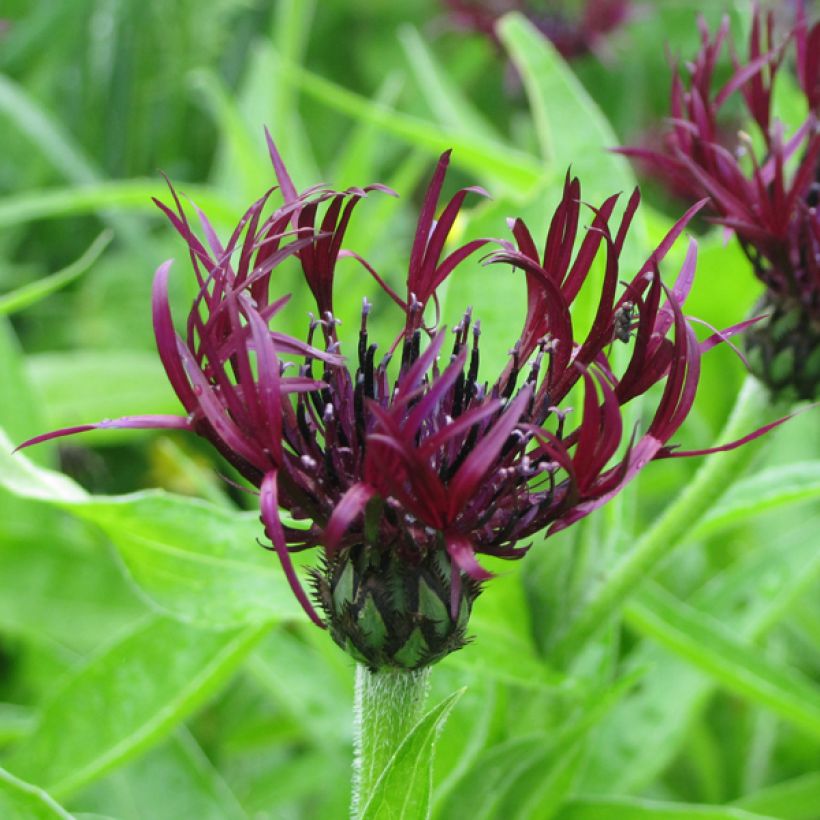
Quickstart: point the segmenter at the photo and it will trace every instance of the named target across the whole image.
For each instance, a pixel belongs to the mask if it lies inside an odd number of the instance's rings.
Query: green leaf
[[[623,192],[627,197],[637,183],[627,159],[610,152],[620,142],[603,113],[553,45],[526,17],[517,13],[511,13],[501,18],[496,27],[497,33],[523,79],[544,161],[561,173],[571,166],[572,172],[581,178],[585,200],[597,205],[599,200],[616,192]],[[639,223],[631,228],[645,241],[645,227]]]
[[[658,586],[650,586],[627,606],[625,613],[627,623],[713,676],[722,686],[771,710],[800,729],[820,738],[820,689],[795,671],[769,661],[755,648],[741,642],[717,620],[677,600]]]
[[[317,749],[350,748],[351,727],[348,721],[341,721],[339,716],[348,714],[353,695],[349,664],[345,664],[341,670],[334,670],[328,659],[291,629],[279,628],[271,631],[248,662],[248,671],[264,689],[272,700],[280,706],[312,741]],[[317,633],[319,640],[328,642],[326,634],[320,634],[311,624],[304,628]],[[333,645],[330,651],[337,652]],[[338,652],[339,658],[346,658]]]
[[[34,99],[25,89],[7,77],[0,75],[0,109],[13,123],[67,180],[80,185],[91,184],[99,180],[101,174],[89,158],[73,140],[62,124]],[[110,212],[106,209],[100,212],[111,224],[138,252],[142,253],[144,233],[141,225],[132,218]],[[0,224],[10,224],[0,216]]]
[[[71,815],[62,808],[44,791],[19,779],[0,767],[0,816],[15,820],[53,820],[58,817],[64,820],[72,820]]]
[[[99,257],[112,240],[113,234],[110,230],[106,230],[97,237],[91,245],[79,259],[60,271],[32,282],[0,297],[0,315],[7,315],[23,309],[37,302],[74,281],[89,269]]]
[[[438,807],[445,802],[449,794],[488,746],[505,717],[506,705],[505,701],[506,687],[489,678],[485,679],[480,675],[467,676],[459,669],[448,670],[438,665],[432,678],[433,692],[449,692],[459,685],[466,686],[466,691],[449,718],[446,732],[442,733],[437,744],[434,778],[434,800],[432,816],[439,816]]]
[[[100,527],[113,542],[138,587],[151,603],[181,620],[216,629],[280,619],[302,619],[305,615],[292,593],[277,559],[256,543],[264,533],[257,514],[228,509],[195,499],[153,490],[125,496],[91,496],[78,485],[58,472],[37,468],[21,454],[10,455],[11,445],[0,431],[0,483],[20,496],[41,500],[64,507],[73,514]]]
[[[260,547],[257,541],[264,534],[257,514],[227,509],[194,499],[153,490],[117,498],[96,497],[81,505],[72,505],[69,509],[80,517],[101,527],[117,548],[134,580],[149,600],[178,619],[212,628],[222,628],[277,619],[302,620],[305,614],[292,592],[276,557]]]
[[[377,782],[371,796],[360,815],[361,820],[424,820],[429,816],[432,795],[432,775],[436,741],[453,707],[464,691],[459,690],[443,700],[424,715],[403,740]],[[396,800],[402,794],[404,800]]]
[[[58,472],[38,467],[22,454],[13,452],[15,445],[4,431],[0,428],[0,484],[20,497],[50,502],[81,503],[89,498],[88,493],[74,481]]]
[[[481,177],[491,176],[494,184],[512,193],[523,194],[543,183],[549,172],[540,161],[525,153],[507,146],[502,152],[496,143],[470,135],[454,134],[424,120],[372,101],[300,67],[283,63],[282,70],[285,76],[294,80],[302,90],[323,104],[361,121],[371,122],[408,143],[434,155],[453,147],[453,164]]]
[[[787,505],[820,498],[820,461],[808,461],[793,464],[781,465],[764,469],[734,485],[709,512],[700,523],[692,536],[701,537],[735,524],[745,523],[752,516]]]
[[[346,139],[343,147],[337,154],[334,161],[332,178],[335,186],[339,188],[361,185],[362,180],[368,179],[374,171],[374,160],[378,157],[384,141],[381,131],[374,123],[365,121],[357,124]],[[372,99],[382,105],[393,106],[398,98],[403,86],[403,78],[394,72],[386,77]],[[362,248],[359,241],[345,240],[348,247]],[[373,232],[362,227],[360,232],[369,233],[370,241],[374,241]],[[409,190],[412,186],[408,185],[394,190]],[[394,174],[400,169],[396,167]]]
[[[591,697],[580,718],[572,717],[548,733],[540,732],[512,738],[489,748],[479,756],[450,791],[435,815],[445,820],[450,817],[463,816],[479,820],[491,820],[496,817],[547,818],[553,816],[570,790],[584,758],[584,741],[590,731],[623,697],[643,675],[643,670],[635,670],[602,693]]]
[[[602,722],[590,747],[590,759],[582,786],[583,791],[602,793],[621,793],[642,790],[655,780],[677,755],[690,730],[691,724],[703,710],[715,688],[714,679],[659,645],[646,642],[634,652],[631,663],[649,668],[640,688],[622,701]],[[719,621],[744,641],[753,641],[766,629],[778,621],[801,593],[807,589],[820,561],[814,536],[820,523],[816,515],[803,525],[754,551],[712,578],[690,597],[691,604]]]
[[[177,414],[183,411],[171,387],[156,354],[122,350],[82,350],[65,353],[51,353],[28,356],[27,363],[29,378],[38,391],[48,414],[48,425],[54,429],[128,415],[153,414]],[[104,434],[89,433],[86,442],[104,445],[121,442],[123,436],[134,436],[134,431],[106,430]]]
[[[23,777],[37,780],[58,796],[66,795],[89,783],[158,741],[197,709],[232,675],[250,650],[268,629],[267,625],[227,632],[200,631],[167,618],[153,618],[106,648],[72,675],[44,708],[37,728],[6,761],[11,770]]]
[[[444,662],[453,667],[478,676],[493,679],[528,689],[543,689],[557,684],[561,679],[560,674],[543,662],[528,635],[517,630],[502,622],[492,620],[479,610],[470,619],[470,632],[476,636],[475,642],[466,649],[449,655]]]
[[[145,607],[117,565],[115,558],[108,550],[100,550],[99,538],[90,538],[88,529],[58,510],[44,509],[41,504],[31,504],[32,520],[24,522],[15,521],[17,531],[6,533],[0,541],[0,629],[4,634],[36,643],[56,646],[85,654],[133,624],[145,615]],[[7,496],[16,506],[15,517],[23,506],[18,499]],[[3,723],[0,711],[0,728]]]
[[[735,808],[684,803],[663,802],[640,798],[579,798],[569,802],[560,815],[560,820],[602,820],[602,818],[617,818],[617,820],[661,820],[678,818],[682,820],[778,820],[767,815],[755,814]]]
[[[507,146],[501,145],[498,133],[462,92],[439,64],[435,56],[425,40],[416,28],[409,24],[401,27],[399,31],[399,38],[416,78],[417,84],[429,107],[441,125],[462,134],[473,134],[487,140],[499,143],[499,150],[507,150]]]
[[[571,791],[584,760],[585,747],[583,743],[577,743],[563,751],[548,769],[537,756],[529,761],[521,775],[516,779],[514,787],[507,789],[507,797],[501,808],[500,816],[518,820],[547,820],[556,816]]]
[[[267,156],[264,128],[268,127],[287,166],[290,174],[298,190],[309,186],[324,178],[313,153],[312,142],[315,136],[309,123],[302,118],[298,109],[298,89],[288,74],[282,70],[281,63],[300,65],[314,1],[285,0],[276,4],[276,34],[281,35],[286,28],[292,33],[285,44],[278,35],[271,39],[257,38],[249,54],[242,81],[234,95],[251,139],[258,140],[260,150]],[[236,187],[236,180],[231,178],[229,167],[223,162],[216,170],[214,181],[220,189]],[[263,180],[272,179],[270,161],[266,160]]]
[[[262,134],[252,135],[244,122],[235,100],[220,77],[213,71],[203,68],[192,72],[190,79],[193,87],[201,97],[204,105],[212,116],[222,138],[222,161],[225,165],[225,170],[231,173],[235,185],[247,198],[259,196],[259,183],[265,172],[271,173],[265,152],[262,151]],[[237,175],[241,181],[240,186],[236,186]]]
[[[35,723],[34,717],[30,709],[16,704],[0,703],[0,746],[23,737],[31,731]]]
[[[748,811],[771,815],[782,820],[815,820],[820,802],[820,772],[812,772],[800,777],[770,786],[736,800],[732,805]]]
[[[126,209],[154,214],[159,213],[151,198],[155,195],[162,199],[165,191],[161,179],[131,180],[87,183],[67,188],[54,188],[0,198],[0,223],[6,227],[39,219],[82,215],[102,211]],[[207,213],[212,221],[230,223],[236,219],[239,211],[213,190],[200,185],[179,184],[179,188]]]
[[[448,796],[436,816],[443,819],[459,816],[468,817],[472,820],[486,820],[504,816],[501,812],[501,806],[510,789],[531,766],[541,767],[542,771],[546,770],[554,747],[553,739],[544,732],[523,737],[518,737],[493,746],[482,754]]]
[[[66,178],[76,182],[91,182],[97,178],[97,171],[91,162],[75,144],[62,125],[43,108],[20,86],[7,77],[0,76],[0,109],[32,142]]]
[[[184,817],[199,820],[247,820],[247,816],[225,782],[188,731],[182,728],[166,742],[85,790],[77,802],[84,810],[110,815],[121,820],[179,820]]]

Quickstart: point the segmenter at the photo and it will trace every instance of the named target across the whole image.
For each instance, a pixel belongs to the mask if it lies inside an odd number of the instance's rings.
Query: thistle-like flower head
[[[672,85],[670,126],[665,150],[623,149],[624,153],[644,160],[679,190],[696,199],[707,195],[716,221],[732,230],[767,291],[760,308],[769,321],[753,328],[748,337],[749,357],[754,368],[775,393],[785,389],[800,398],[812,398],[820,389],[820,216],[817,209],[820,187],[820,22],[809,28],[801,2],[794,29],[781,43],[775,43],[774,17],[755,11],[745,60],[738,57],[729,40],[728,18],[713,36],[702,22],[702,46],[695,60],[686,66],[686,80],[676,73]],[[773,114],[774,83],[785,62],[792,45],[798,78],[808,111],[802,124],[790,135]],[[740,99],[757,133],[754,137],[740,131],[733,146],[727,146],[721,126],[725,108]],[[719,89],[715,81],[716,68],[725,47],[729,48],[734,68],[732,75]]]
[[[699,342],[681,309],[696,270],[694,241],[672,288],[663,284],[657,268],[697,206],[681,219],[638,271],[623,271],[619,259],[640,197],[633,193],[616,228],[611,227],[617,195],[587,211],[578,180],[568,176],[541,252],[521,219],[511,221],[512,240],[477,239],[452,248],[447,239],[466,197],[485,193],[476,187],[458,191],[437,215],[450,152],[441,156],[423,202],[409,258],[405,290],[400,295],[356,252],[341,249],[348,223],[359,201],[382,185],[336,192],[319,187],[297,194],[273,142],[269,146],[283,202],[265,217],[270,191],[251,206],[224,244],[200,211],[200,240],[172,187],[173,207],[158,203],[187,245],[199,289],[181,336],[174,328],[168,301],[169,262],[158,268],[153,287],[153,318],[160,358],[187,415],[131,417],[49,433],[28,443],[97,427],[185,428],[207,439],[258,491],[264,529],[304,610],[355,657],[372,667],[418,668],[462,646],[470,610],[482,583],[490,577],[480,557],[521,558],[532,535],[564,529],[611,499],[652,460],[673,454],[669,442],[693,407],[702,353],[737,328]],[[480,375],[480,325],[467,308],[449,330],[440,322],[437,291],[444,281],[481,248],[498,276],[512,277],[510,266],[526,279],[526,316],[505,368],[490,378]],[[358,338],[342,340],[334,310],[334,274],[342,255],[358,261],[399,319],[392,344],[381,354],[368,335],[369,300],[364,299]],[[317,308],[304,341],[276,329],[289,297],[278,292],[279,266],[297,258]],[[584,287],[596,256],[606,263],[593,322],[586,334],[577,334],[570,307]],[[660,383],[652,414],[642,434],[624,429],[621,406]],[[292,551],[321,549],[320,565],[311,573],[312,597],[292,564]],[[614,347],[628,352],[626,367],[616,368],[609,356]],[[282,523],[280,509],[306,524],[302,529]],[[572,412],[566,401],[576,387],[581,407]]]

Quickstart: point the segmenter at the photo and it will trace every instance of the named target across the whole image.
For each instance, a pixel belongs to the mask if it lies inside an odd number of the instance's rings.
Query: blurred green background
[[[644,1],[598,52],[565,64],[522,18],[507,18],[499,46],[455,26],[434,0],[405,4],[381,0],[71,0],[4,0],[0,33],[0,423],[12,443],[51,428],[141,412],[174,413],[179,409],[155,353],[150,318],[150,283],[157,264],[174,257],[173,296],[181,318],[193,293],[184,248],[150,200],[167,197],[162,170],[225,232],[272,182],[262,128],[268,125],[298,186],[389,184],[402,198],[371,197],[358,210],[347,241],[398,287],[404,275],[420,196],[440,151],[454,148],[450,186],[481,183],[494,199],[472,205],[457,227],[459,235],[506,235],[505,217],[522,215],[541,237],[570,163],[592,205],[637,183],[632,168],[605,148],[656,139],[666,110],[670,71],[665,50],[688,57],[696,50],[698,3]],[[296,613],[273,558],[257,547],[254,503],[219,480],[210,450],[185,436],[108,431],[27,452],[40,468],[60,469],[91,493],[123,496],[112,502],[75,498],[48,473],[25,475],[6,458],[7,490],[0,489],[0,766],[58,799],[69,811],[121,818],[302,818],[346,816],[351,758],[352,662]],[[619,501],[568,532],[536,544],[521,564],[501,566],[474,613],[475,642],[435,668],[433,698],[467,686],[436,748],[434,818],[819,817],[820,798],[820,537],[820,438],[815,410],[750,447],[737,483],[629,602],[620,621],[566,658],[551,651],[562,630],[659,512],[692,479],[696,461],[653,464]],[[452,324],[470,303],[481,320],[484,376],[497,374],[524,318],[524,282],[476,263],[446,287],[445,320]],[[759,288],[736,246],[699,222],[700,262],[688,312],[723,327],[747,316]],[[713,443],[744,380],[743,365],[728,349],[707,355],[699,400],[679,439],[686,447]],[[642,209],[630,236],[622,278],[628,278],[686,207],[648,179]],[[61,817],[42,794],[1,775],[0,816]],[[374,283],[351,263],[342,263],[337,293],[347,328]],[[305,333],[308,302],[293,270],[282,271],[282,291],[297,290],[282,320],[296,336]],[[207,582],[185,569],[199,547],[232,555]],[[777,108],[792,127],[802,114],[795,83],[785,76],[778,88]],[[712,25],[726,11],[740,40],[749,26],[750,3],[706,8]],[[388,337],[395,317],[380,303],[375,329]],[[686,249],[682,241],[663,269],[671,281]],[[575,318],[582,327],[595,306],[594,287]],[[236,580],[230,601],[207,597],[223,591]]]

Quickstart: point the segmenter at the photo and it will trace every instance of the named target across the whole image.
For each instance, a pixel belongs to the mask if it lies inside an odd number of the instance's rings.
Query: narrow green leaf
[[[429,815],[432,796],[432,775],[436,741],[453,707],[464,691],[459,690],[443,700],[424,715],[404,739],[377,782],[370,798],[360,814],[361,820],[425,820]]]
[[[602,198],[620,191],[628,196],[636,184],[636,178],[627,160],[609,151],[620,143],[606,117],[550,41],[525,17],[518,13],[511,13],[501,18],[495,29],[523,79],[541,148],[542,158],[561,174],[569,167],[582,179],[584,198],[596,204]],[[641,239],[645,240],[644,225],[634,225],[633,230],[641,233]]]
[[[469,626],[470,632],[476,636],[474,643],[464,651],[452,653],[443,662],[448,666],[472,673],[478,677],[489,678],[529,689],[540,689],[561,684],[563,676],[545,663],[539,653],[532,638],[529,609],[518,574],[499,575],[487,588],[472,613]]]
[[[106,230],[98,236],[81,257],[60,271],[30,283],[0,297],[0,315],[13,313],[21,310],[37,302],[74,281],[89,269],[99,257],[112,240],[113,234],[110,230]]]
[[[748,811],[771,815],[782,820],[815,820],[820,802],[820,772],[812,772],[800,777],[772,785],[734,801],[733,806]]]
[[[54,188],[0,198],[0,223],[7,227],[39,219],[83,215],[104,210],[125,210],[159,214],[152,200],[153,195],[164,199],[164,185],[160,179],[133,179],[131,180],[87,183],[66,188]],[[179,189],[185,193],[216,222],[232,223],[239,213],[226,199],[207,186],[179,184]]]
[[[481,676],[530,689],[543,689],[557,684],[561,679],[560,674],[543,662],[532,642],[517,631],[483,616],[479,611],[470,620],[470,632],[476,636],[476,640],[467,650],[454,653],[444,660],[448,665]]]
[[[602,694],[591,697],[589,705],[579,718],[573,718],[549,732],[539,732],[513,738],[493,746],[480,755],[452,788],[437,811],[442,820],[455,816],[469,817],[473,820],[492,820],[497,817],[551,817],[557,811],[573,784],[583,757],[584,741],[590,731],[615,706],[643,675],[643,670],[637,670],[618,681]]]
[[[655,780],[677,755],[689,733],[692,722],[701,714],[715,688],[714,678],[657,644],[645,642],[634,653],[632,663],[649,667],[641,686],[621,702],[603,721],[596,733],[596,742],[590,746],[590,757],[581,790],[598,793],[624,793],[642,790]],[[820,570],[820,561],[814,537],[820,522],[816,515],[780,538],[750,553],[712,578],[691,596],[690,604],[721,622],[742,640],[753,641],[765,630],[780,619],[798,597],[807,590]]]
[[[43,108],[20,86],[7,77],[0,76],[0,109],[32,142],[66,178],[76,182],[92,182],[98,178],[97,171],[91,162],[74,143],[70,135],[66,133],[61,124]]]
[[[264,127],[269,128],[297,189],[307,187],[324,178],[315,157],[312,143],[315,136],[311,123],[304,120],[298,106],[298,89],[294,80],[282,68],[282,64],[301,65],[303,58],[303,52],[314,1],[287,0],[276,4],[275,23],[276,34],[272,39],[257,38],[249,53],[243,79],[236,93],[238,107],[251,137],[259,140],[260,147],[267,156]],[[233,183],[226,175],[227,168],[219,167],[214,178],[220,188]],[[280,36],[287,28],[292,32],[287,44],[281,43]],[[272,179],[269,164],[267,164],[264,179]]]
[[[457,669],[451,673],[440,665],[436,668],[432,683],[441,691],[451,691],[457,685],[466,685],[466,692],[449,718],[446,732],[442,733],[437,744],[434,778],[434,801],[431,816],[439,816],[439,807],[444,804],[452,790],[489,745],[500,723],[504,720],[506,705],[505,699],[507,688],[492,680],[477,676],[466,677],[462,671]]]
[[[443,819],[458,816],[469,817],[473,820],[487,820],[501,816],[501,806],[510,786],[531,766],[539,766],[545,770],[554,747],[552,739],[545,732],[517,738],[495,745],[482,754],[451,792],[436,815]]]
[[[717,620],[676,599],[655,585],[647,588],[628,605],[625,611],[626,622],[640,632],[658,641],[672,651],[688,660],[715,678],[721,685],[759,705],[770,709],[802,730],[820,738],[820,689],[795,671],[769,661],[756,649],[741,642]]]
[[[226,167],[235,175],[237,171],[242,183],[238,188],[248,197],[258,197],[261,178],[267,165],[266,155],[262,150],[262,134],[256,135],[256,139],[250,134],[234,99],[219,76],[211,70],[203,68],[192,73],[190,78],[193,87],[202,100],[204,105],[213,118],[222,138],[222,162],[226,163]]]
[[[230,676],[267,629],[267,625],[228,632],[201,631],[165,618],[152,618],[104,650],[73,674],[45,707],[38,727],[6,761],[11,770],[23,777],[36,779],[57,796],[64,796],[93,781],[156,742],[202,705]]]
[[[16,820],[53,820],[57,818],[64,820],[72,820],[72,816],[61,807],[43,790],[19,779],[0,767],[0,816]]]
[[[351,186],[361,186],[363,180],[369,180],[374,168],[374,160],[378,157],[384,141],[380,128],[369,120],[355,124],[342,149],[337,155],[334,162],[332,177],[334,183],[339,189]],[[403,78],[396,72],[387,75],[373,98],[379,104],[392,107],[398,98],[403,86]],[[361,247],[358,243],[347,242],[348,247]],[[401,190],[409,190],[409,186]]]
[[[491,174],[495,185],[501,186],[510,193],[525,194],[544,182],[550,171],[544,164],[528,154],[508,147],[500,153],[496,144],[480,138],[449,132],[424,120],[372,101],[300,67],[284,63],[282,69],[286,77],[293,79],[303,91],[329,107],[362,121],[369,121],[405,141],[434,155],[450,148],[454,148],[453,163],[473,174],[483,177]]]
[[[41,644],[84,655],[145,616],[145,607],[108,551],[100,549],[99,539],[89,536],[88,528],[76,525],[62,512],[31,503],[31,520],[22,522],[14,520],[15,531],[5,532],[0,542],[0,629],[4,635],[36,644]],[[24,506],[19,499],[6,496],[15,506],[13,515],[17,520]],[[0,740],[3,736],[3,713],[0,707]]]
[[[507,789],[507,798],[502,807],[500,816],[517,820],[548,820],[556,816],[570,793],[584,759],[585,747],[583,743],[577,743],[562,752],[549,768],[544,767],[543,761],[536,758],[530,761],[525,771],[515,782],[514,786]]]
[[[275,129],[279,147],[291,170],[298,174],[294,179],[299,179],[299,172],[317,168],[312,151],[311,122],[303,118],[299,109],[299,90],[296,83],[284,72],[279,72],[280,62],[295,65],[305,65],[312,26],[317,4],[316,0],[280,0],[275,5],[270,43],[264,41],[262,48],[268,51],[270,59],[262,59],[256,66],[261,67],[266,64],[273,67],[276,81],[271,84],[270,75],[257,78],[255,83],[249,83],[243,98],[251,109],[259,110],[258,94],[254,94],[253,89],[258,91],[260,80],[268,100],[263,112],[269,117],[264,124]],[[312,184],[321,177],[314,173],[307,184]]]
[[[92,184],[102,176],[91,160],[74,141],[59,121],[44,108],[22,87],[8,77],[0,75],[0,111],[23,133],[29,138],[31,145],[36,146],[60,174],[73,183],[81,185]],[[142,253],[144,231],[141,225],[133,219],[101,208],[100,213],[138,252]],[[0,218],[0,224],[9,224],[4,218]]]
[[[820,498],[820,461],[807,461],[767,468],[739,482],[729,490],[716,506],[712,508],[700,523],[693,537],[701,537],[723,528],[748,521],[752,516],[787,505]]]
[[[507,146],[501,144],[498,132],[493,128],[452,80],[440,65],[425,40],[416,28],[409,24],[401,27],[399,31],[399,39],[404,49],[411,67],[415,75],[418,87],[432,112],[441,125],[463,134],[471,133],[484,139],[499,143],[499,150],[507,150]]]
[[[684,803],[663,802],[641,798],[597,797],[595,798],[578,798],[567,804],[560,815],[560,820],[602,820],[602,818],[617,818],[617,820],[661,820],[679,818],[679,820],[777,820],[777,818],[766,815],[756,814],[735,808]]]

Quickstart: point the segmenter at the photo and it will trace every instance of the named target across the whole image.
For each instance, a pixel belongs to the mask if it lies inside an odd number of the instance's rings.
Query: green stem
[[[395,670],[372,671],[359,663],[356,672],[354,710],[354,752],[352,818],[358,818],[366,806],[381,775],[403,739],[420,719],[429,687],[430,666],[415,671]]]
[[[628,596],[674,549],[731,484],[741,476],[754,450],[746,445],[733,450],[709,456],[677,499],[672,503],[614,568],[605,581],[556,643],[552,651],[557,660],[568,660],[613,617]],[[731,414],[718,438],[719,443],[726,443],[742,437],[761,424],[762,413],[772,411],[765,390],[755,378],[747,377]]]

